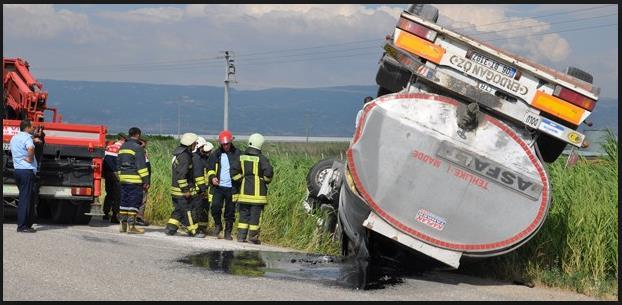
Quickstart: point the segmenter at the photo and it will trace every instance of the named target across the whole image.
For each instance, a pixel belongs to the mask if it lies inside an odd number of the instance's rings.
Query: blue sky
[[[5,57],[22,57],[30,62],[37,78],[200,85],[221,85],[224,77],[224,61],[217,58],[222,50],[234,50],[236,55],[237,87],[241,89],[261,89],[275,87],[316,87],[346,85],[373,85],[383,37],[391,32],[400,13],[407,4],[269,5],[191,5],[145,4],[111,5],[74,4],[70,5],[21,5],[3,5],[3,53]],[[618,5],[594,4],[493,5],[487,4],[464,5],[436,4],[440,12],[439,24],[461,29],[465,33],[562,71],[569,65],[576,66],[592,73],[603,97],[616,97],[618,78]]]

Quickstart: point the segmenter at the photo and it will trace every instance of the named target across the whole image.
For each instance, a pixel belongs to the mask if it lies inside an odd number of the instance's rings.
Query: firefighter
[[[136,222],[137,225],[146,226],[150,225],[149,224],[144,218],[144,213],[146,206],[148,197],[148,193],[145,189],[143,196],[143,201],[139,209],[139,212],[137,213]],[[139,142],[139,143],[144,150],[145,148],[145,155],[146,163],[150,177],[152,175],[151,166],[148,155],[148,153],[146,150],[147,140],[140,137]]]
[[[238,184],[232,180],[230,169],[233,163],[239,162],[239,150],[232,144],[233,138],[231,132],[224,130],[219,135],[218,139],[220,147],[211,154],[208,160],[208,180],[212,186],[210,190],[212,196],[211,207],[212,216],[215,224],[215,229],[212,235],[223,238],[219,235],[223,228],[222,226],[221,213],[224,205],[224,215],[225,223],[224,238],[228,240],[232,240],[231,234],[235,220],[235,206],[234,202],[237,201]]]
[[[117,172],[121,186],[121,199],[119,217],[121,233],[140,234],[144,234],[144,229],[136,228],[136,215],[143,201],[143,192],[149,188],[150,184],[150,177],[145,158],[145,152],[139,143],[139,139],[141,135],[141,130],[136,127],[131,127],[128,132],[129,138],[120,148],[118,153],[117,168]]]
[[[192,161],[194,178],[198,192],[191,202],[192,208],[191,216],[196,219],[198,227],[196,237],[203,238],[205,237],[207,233],[209,204],[208,199],[208,184],[206,183],[207,161],[208,154],[207,154],[204,149],[209,143],[208,150],[211,150],[213,146],[202,137],[198,137],[196,146],[192,155]]]
[[[239,158],[239,162],[234,163],[231,170],[234,181],[240,181],[241,185],[238,199],[239,209],[238,233],[237,238],[238,242],[246,242],[247,235],[250,242],[256,244],[260,244],[259,235],[259,225],[261,213],[264,206],[268,203],[267,198],[268,191],[267,186],[271,182],[273,175],[273,169],[268,159],[261,153],[261,149],[264,142],[264,137],[258,133],[250,135],[248,142],[248,146],[244,153]]]
[[[121,146],[125,143],[127,136],[123,133],[118,133],[118,140],[109,144],[106,148],[102,173],[105,180],[105,185],[106,195],[104,200],[103,209],[104,216],[101,218],[104,220],[110,219],[110,223],[119,223],[117,216],[119,211],[120,202],[120,183],[118,178],[115,174],[117,165],[118,152]],[[110,216],[108,215],[112,212]]]
[[[193,219],[189,217],[191,212],[191,208],[190,204],[196,193],[193,171],[192,156],[192,151],[196,145],[198,137],[195,133],[184,133],[180,139],[180,145],[173,151],[172,168],[172,180],[171,193],[174,209],[169,219],[165,228],[166,235],[174,235],[180,227],[184,226],[190,236],[195,235],[198,225],[194,223]]]

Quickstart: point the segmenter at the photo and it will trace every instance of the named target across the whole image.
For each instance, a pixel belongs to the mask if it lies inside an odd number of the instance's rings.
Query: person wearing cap
[[[174,208],[165,228],[166,235],[175,235],[179,228],[185,227],[189,236],[194,236],[198,228],[198,224],[195,223],[191,216],[191,204],[193,197],[197,195],[196,186],[193,172],[192,153],[196,145],[198,137],[195,133],[185,133],[181,136],[179,146],[173,150],[172,169],[172,178],[171,193],[173,206]]]
[[[197,190],[197,196],[193,197],[191,204],[192,208],[191,216],[197,222],[198,226],[196,237],[203,238],[206,236],[209,216],[209,210],[208,183],[206,183],[207,163],[207,158],[213,147],[211,143],[207,142],[205,138],[198,136],[197,145],[193,151],[192,158],[193,172]]]
[[[121,198],[119,215],[120,229],[120,233],[139,234],[143,234],[144,230],[136,227],[136,216],[143,201],[144,190],[147,190],[150,186],[150,175],[147,167],[144,148],[139,144],[139,139],[141,135],[141,130],[136,127],[131,127],[128,132],[129,137],[123,144],[118,151],[117,172],[121,186]]]
[[[261,153],[262,146],[264,142],[264,137],[258,133],[250,135],[248,142],[248,146],[244,153],[239,158],[239,162],[235,162],[231,169],[232,179],[241,183],[240,192],[238,199],[239,209],[239,216],[237,242],[246,242],[247,234],[250,242],[256,244],[260,244],[259,235],[259,225],[261,213],[264,207],[268,202],[267,198],[268,194],[267,184],[271,183],[273,176],[273,169],[268,158]]]
[[[223,230],[221,215],[224,202],[224,217],[225,221],[224,238],[228,240],[232,240],[231,234],[235,220],[235,209],[234,202],[237,201],[238,183],[232,180],[230,169],[232,164],[239,161],[240,152],[233,144],[233,137],[230,131],[224,130],[219,135],[218,139],[220,147],[211,154],[208,160],[208,182],[213,186],[210,190],[212,195],[211,208],[212,217],[215,224],[215,229],[212,235],[222,238],[219,234]]]
[[[101,219],[105,220],[109,219],[111,223],[119,223],[117,216],[118,216],[120,203],[120,183],[118,178],[115,174],[117,165],[118,153],[121,147],[126,142],[127,136],[123,133],[117,133],[117,141],[115,141],[106,146],[102,172],[102,174],[105,180],[105,187],[106,195],[104,199],[103,210],[104,215]]]
[[[147,226],[149,225],[148,221],[145,220],[144,213],[145,210],[148,197],[148,190],[144,190],[142,203],[136,216],[136,224],[142,226]],[[147,168],[150,176],[152,176],[152,174],[151,165],[148,157],[148,153],[146,150],[147,140],[142,138],[139,139],[139,143],[144,150],[145,148],[145,156]]]

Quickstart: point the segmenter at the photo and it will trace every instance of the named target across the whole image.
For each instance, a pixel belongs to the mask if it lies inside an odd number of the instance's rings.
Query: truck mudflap
[[[446,264],[456,265],[457,253],[467,256],[493,256],[508,252],[523,244],[535,234],[545,220],[550,204],[550,188],[549,179],[540,159],[534,154],[533,141],[529,133],[515,129],[491,116],[480,112],[477,118],[477,126],[468,132],[458,127],[459,116],[465,111],[466,105],[449,98],[425,93],[399,93],[383,96],[366,105],[347,155],[347,170],[358,197],[363,199],[371,213],[357,223],[375,226],[382,223],[388,224],[405,236],[397,242],[424,253],[432,251],[447,257]],[[350,219],[342,209],[344,203],[340,202],[339,215]],[[422,242],[433,247],[424,247]]]

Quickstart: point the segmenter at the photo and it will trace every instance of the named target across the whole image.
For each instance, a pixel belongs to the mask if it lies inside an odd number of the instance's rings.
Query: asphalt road
[[[289,266],[290,276],[280,277],[268,276],[269,272],[261,276],[234,275],[215,269],[200,267],[179,261],[190,255],[199,254],[207,251],[238,250],[251,250],[289,252],[294,250],[264,245],[254,245],[216,239],[212,237],[201,239],[182,236],[166,236],[161,227],[149,226],[145,235],[130,235],[117,233],[117,226],[95,219],[87,226],[62,226],[46,224],[36,225],[37,233],[17,233],[15,223],[3,223],[3,301],[14,300],[183,300],[211,301],[224,300],[593,300],[586,296],[565,291],[537,287],[533,288],[477,278],[441,271],[432,271],[406,278],[400,283],[373,290],[358,290],[331,284],[330,278],[335,273],[327,268],[314,269],[316,277],[296,276],[296,264]],[[278,263],[285,266],[289,261]]]

